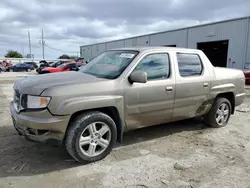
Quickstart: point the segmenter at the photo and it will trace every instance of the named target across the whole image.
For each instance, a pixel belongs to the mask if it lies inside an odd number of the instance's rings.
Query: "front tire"
[[[208,113],[205,116],[204,120],[206,125],[207,125],[214,128],[219,128],[223,127],[227,125],[231,115],[232,108],[231,104],[229,100],[225,98],[217,98],[214,102],[212,107]]]
[[[102,159],[106,157],[110,153],[114,146],[116,142],[117,136],[117,130],[116,125],[112,118],[105,114],[97,111],[95,112],[88,112],[81,115],[76,118],[72,121],[68,130],[65,142],[66,148],[69,154],[77,161],[81,163],[87,163],[97,161]]]

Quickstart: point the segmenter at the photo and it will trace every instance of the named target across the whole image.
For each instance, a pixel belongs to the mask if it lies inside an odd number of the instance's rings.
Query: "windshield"
[[[58,61],[53,63],[49,66],[55,67],[59,67],[57,66],[63,64],[63,62],[62,61]],[[65,61],[64,63],[71,62],[69,61]]]
[[[57,62],[55,62],[51,64],[52,67],[56,65]]]
[[[62,68],[67,65],[66,64],[66,63],[64,63],[60,65],[56,68]]]
[[[132,61],[136,56],[139,52],[137,51],[132,51],[117,50],[113,51],[110,51],[104,52],[95,58],[86,65],[82,67],[79,71],[80,72],[102,78],[110,79],[114,79],[118,78],[121,74]]]

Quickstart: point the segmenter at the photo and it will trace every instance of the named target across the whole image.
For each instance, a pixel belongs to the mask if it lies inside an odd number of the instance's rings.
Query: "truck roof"
[[[176,51],[181,51],[196,52],[196,53],[201,51],[197,49],[184,48],[174,47],[170,47],[154,46],[147,47],[143,46],[139,46],[137,47],[130,47],[120,48],[108,49],[111,50],[128,50],[141,51],[139,52],[146,51],[161,50]]]

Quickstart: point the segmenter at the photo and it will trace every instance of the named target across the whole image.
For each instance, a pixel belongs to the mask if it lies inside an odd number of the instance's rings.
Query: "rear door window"
[[[201,75],[203,71],[203,66],[200,58],[198,54],[193,54],[177,53],[177,59],[179,70],[179,72],[182,77],[197,76]]]

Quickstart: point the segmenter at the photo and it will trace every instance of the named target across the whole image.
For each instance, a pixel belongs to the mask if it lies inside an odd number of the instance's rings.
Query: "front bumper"
[[[45,108],[45,110],[28,112],[23,112],[17,113],[17,112],[14,107],[13,102],[11,102],[10,106],[10,110],[13,121],[13,124],[15,128],[18,132],[19,134],[25,136],[26,139],[33,141],[46,143],[47,142],[54,142],[58,144],[62,143],[67,127],[70,117],[71,116],[54,116],[49,113]]]

